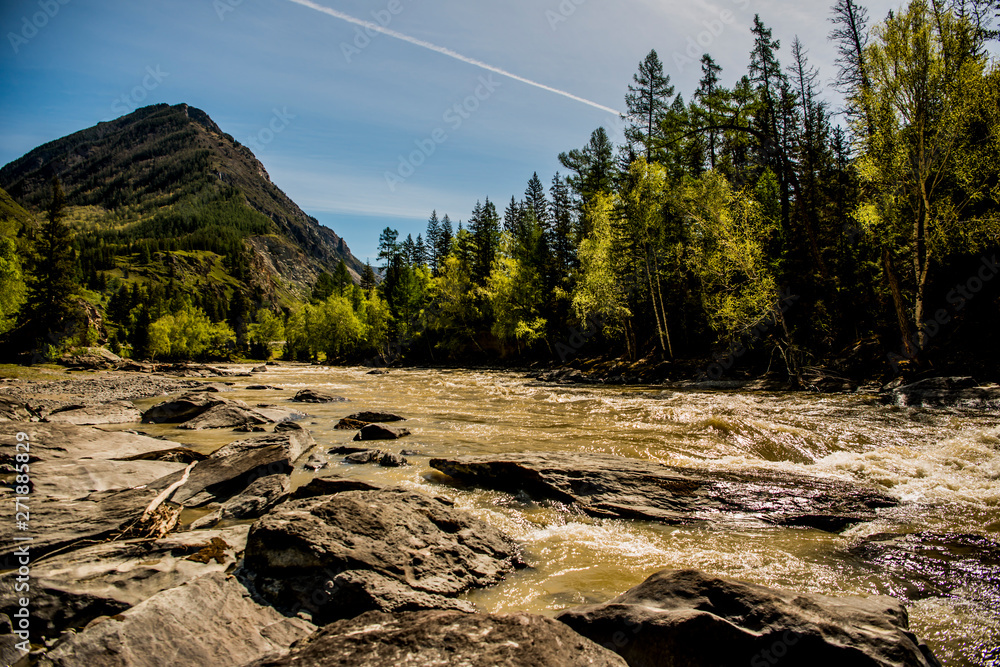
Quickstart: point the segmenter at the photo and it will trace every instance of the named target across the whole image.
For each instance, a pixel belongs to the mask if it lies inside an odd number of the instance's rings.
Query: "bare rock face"
[[[392,610],[408,589],[423,608],[455,608],[455,597],[469,589],[495,585],[520,562],[514,542],[487,524],[432,497],[400,489],[357,491],[284,502],[256,523],[250,532],[244,565],[262,596],[279,608],[292,611],[308,610],[316,623],[323,624],[372,610]],[[383,579],[353,580],[351,587],[338,583],[337,576],[373,572]]]
[[[162,667],[165,663],[175,667],[203,667],[211,665],[239,665],[286,652],[293,643],[312,634],[316,627],[298,618],[286,618],[273,609],[256,603],[237,579],[215,571],[179,587],[163,591],[126,611],[90,625],[79,633],[69,633],[43,656],[39,664],[46,667]]]
[[[877,508],[895,506],[899,501],[879,491],[851,483],[774,471],[732,473],[667,466],[651,462],[600,454],[573,453],[569,454],[515,454],[502,459],[470,456],[430,460],[432,467],[464,483],[516,493],[524,492],[533,497],[567,503],[595,517],[640,519],[678,524],[712,520],[722,514],[745,517],[779,525],[812,527],[835,532],[853,524],[875,519]]]
[[[454,611],[424,611],[394,614],[368,612],[354,619],[341,621],[327,627],[300,643],[286,657],[257,661],[252,667],[381,667],[391,665],[406,665],[410,667],[436,667],[447,665],[470,667],[625,667],[626,663],[615,654],[576,634],[556,621],[540,616],[525,614],[503,615],[470,614]]]
[[[880,596],[869,598],[848,597],[840,598],[791,592],[710,576],[694,570],[661,572],[608,603],[574,608],[561,613],[557,619],[600,645],[613,649],[625,659],[630,667],[716,667],[720,665],[806,665],[810,667],[940,667],[934,655],[908,631],[908,618],[904,606],[894,599]]]

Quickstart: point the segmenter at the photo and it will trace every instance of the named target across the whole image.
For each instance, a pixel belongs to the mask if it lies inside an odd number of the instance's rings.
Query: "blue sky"
[[[225,130],[254,150],[275,183],[305,210],[342,235],[357,257],[375,259],[378,235],[386,225],[417,236],[433,208],[457,221],[467,218],[476,201],[488,196],[501,207],[514,195],[520,197],[535,170],[547,185],[559,167],[557,154],[586,144],[593,129],[604,125],[617,143],[621,138],[621,121],[606,109],[621,109],[632,75],[649,50],[655,47],[678,90],[689,98],[699,79],[698,65],[684,60],[689,49],[696,59],[707,50],[722,66],[727,86],[744,73],[752,38],[748,30],[757,12],[780,40],[785,63],[793,37],[799,34],[827,84],[835,74],[833,47],[826,40],[830,0],[819,2],[784,0],[508,0],[502,3],[402,0],[304,0],[356,18],[385,24],[389,29],[585,100],[590,104],[500,75],[451,56],[383,34],[368,37],[360,27],[292,0],[4,0],[0,14],[0,91],[0,164],[8,163],[41,144],[149,104],[184,102],[204,110]],[[867,3],[873,20],[883,18],[896,1],[876,0]],[[399,165],[422,146],[426,155],[412,171]],[[387,183],[386,172],[407,177]],[[25,28],[34,19],[41,29]]]

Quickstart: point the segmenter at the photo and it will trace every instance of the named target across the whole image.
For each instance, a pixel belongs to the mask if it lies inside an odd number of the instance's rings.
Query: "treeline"
[[[708,53],[701,59],[701,81],[688,98],[676,92],[655,50],[640,65],[627,94],[626,145],[613,146],[604,128],[595,131],[586,146],[559,155],[567,175],[556,174],[547,188],[536,173],[521,197],[513,197],[502,212],[488,198],[476,205],[466,225],[432,214],[425,234],[403,240],[390,228],[380,237],[380,295],[389,310],[389,339],[362,340],[362,347],[379,347],[388,359],[404,353],[412,359],[569,358],[583,329],[602,342],[592,353],[659,359],[717,357],[712,371],[721,374],[737,359],[759,369],[780,367],[797,380],[808,366],[834,361],[869,375],[933,361],[947,341],[977,342],[976,323],[997,323],[996,297],[953,296],[953,288],[978,275],[979,254],[999,248],[1000,68],[986,54],[996,3],[977,0],[917,0],[873,26],[864,8],[853,0],[839,0],[832,9],[833,39],[839,52],[837,79],[847,107],[835,111],[825,99],[804,45],[795,37],[786,53],[759,16],[755,17],[748,69],[732,82]],[[962,351],[978,358],[996,353],[988,348]]]

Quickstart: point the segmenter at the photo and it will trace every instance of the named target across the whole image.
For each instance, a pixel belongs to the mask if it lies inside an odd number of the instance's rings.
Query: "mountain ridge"
[[[28,210],[43,211],[50,196],[52,177],[59,176],[69,206],[97,208],[96,234],[109,243],[143,241],[160,247],[165,241],[213,236],[241,243],[248,255],[247,283],[274,298],[286,293],[302,298],[322,272],[333,272],[342,259],[356,281],[363,268],[342,237],[304,212],[271,179],[264,166],[249,149],[221,129],[206,112],[186,104],[144,106],[123,117],[98,124],[44,144],[0,168],[0,187]]]

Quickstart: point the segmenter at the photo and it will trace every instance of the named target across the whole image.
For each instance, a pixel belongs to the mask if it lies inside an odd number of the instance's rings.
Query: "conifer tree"
[[[27,285],[26,315],[33,338],[38,339],[48,336],[62,327],[66,319],[71,313],[73,298],[77,291],[77,286],[74,280],[75,268],[75,258],[70,231],[64,222],[65,195],[58,178],[52,180],[52,194],[46,217],[34,239],[31,258],[31,270]]]
[[[626,97],[629,124],[625,131],[626,137],[633,146],[642,146],[647,162],[654,161],[661,144],[660,127],[669,108],[674,91],[669,75],[664,75],[662,64],[655,50],[651,50],[644,61],[640,63],[638,72],[634,76],[634,85],[630,85]]]

